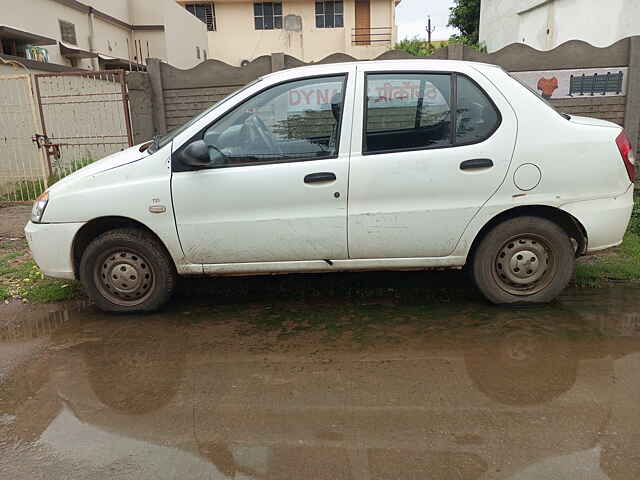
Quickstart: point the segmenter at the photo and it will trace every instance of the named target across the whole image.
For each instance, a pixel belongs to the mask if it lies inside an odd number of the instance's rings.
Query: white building
[[[173,0],[0,0],[0,56],[5,59],[21,61],[34,71],[54,69],[58,66],[86,69],[121,68],[144,64],[147,58],[159,58],[179,68],[190,68],[206,59],[208,44],[207,27]],[[8,73],[10,67],[0,62],[0,73]]]
[[[598,47],[606,47],[621,39],[640,34],[640,0],[481,0],[480,41],[486,45],[490,53],[512,43],[523,43],[539,50],[549,50],[569,40],[582,40]]]

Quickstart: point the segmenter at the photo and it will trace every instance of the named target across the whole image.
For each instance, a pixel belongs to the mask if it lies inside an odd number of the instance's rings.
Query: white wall
[[[147,58],[155,58],[162,59],[166,61],[167,57],[166,43],[165,38],[166,37],[165,32],[159,31],[135,31],[133,36],[135,41],[140,41],[142,45],[143,55],[143,62],[145,62]]]
[[[576,39],[585,41],[595,46],[606,47],[623,38],[640,34],[640,0],[481,0],[480,41],[485,43],[490,53],[512,43],[521,42],[540,50],[549,50],[567,41]]]
[[[164,11],[166,60],[169,64],[182,69],[191,68],[204,60],[202,50],[208,50],[207,26],[198,19],[172,0],[165,0]],[[196,45],[200,50],[200,60],[196,55]]]
[[[141,25],[154,25],[163,24],[165,19],[165,6],[168,0],[128,0],[131,22],[132,24]],[[101,0],[105,2],[110,0]]]
[[[94,16],[94,43],[93,47],[94,51],[104,55],[125,59],[129,59],[129,50],[133,51],[133,47],[129,46],[127,40],[131,43],[131,34],[130,30],[115,25],[104,21]]]
[[[79,0],[87,5],[91,6],[98,10],[116,18],[129,24],[133,23],[130,10],[129,0]]]

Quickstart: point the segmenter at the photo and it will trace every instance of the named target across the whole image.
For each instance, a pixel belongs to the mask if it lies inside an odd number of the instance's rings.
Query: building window
[[[196,58],[199,59],[201,58],[200,51],[200,49],[197,45],[196,48]]]
[[[255,30],[265,30],[282,29],[282,3],[278,2],[254,2],[254,12]]]
[[[213,3],[193,3],[185,5],[185,7],[188,11],[199,19],[207,25],[207,31],[216,31],[216,27],[215,10]]]
[[[315,2],[316,26],[318,28],[341,28],[344,26],[343,13],[343,0],[324,0]]]
[[[61,20],[59,21],[61,36],[62,41],[70,44],[77,45],[75,26],[73,23]]]

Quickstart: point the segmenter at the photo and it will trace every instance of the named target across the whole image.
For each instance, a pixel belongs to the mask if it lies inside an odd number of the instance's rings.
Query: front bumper
[[[30,248],[35,261],[46,276],[61,279],[75,279],[72,248],[75,236],[85,223],[36,224],[29,221],[25,228],[25,234]]]
[[[620,245],[622,242],[631,217],[634,203],[634,188],[632,184],[624,194],[615,197],[577,202],[565,205],[561,207],[576,218],[586,230],[588,240],[587,253],[593,253]]]

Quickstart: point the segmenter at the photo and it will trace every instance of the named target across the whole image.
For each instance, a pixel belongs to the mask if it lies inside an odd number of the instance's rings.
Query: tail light
[[[616,143],[620,152],[630,180],[633,184],[636,178],[636,171],[635,158],[634,151],[627,133],[623,130],[620,134],[616,139]]]

